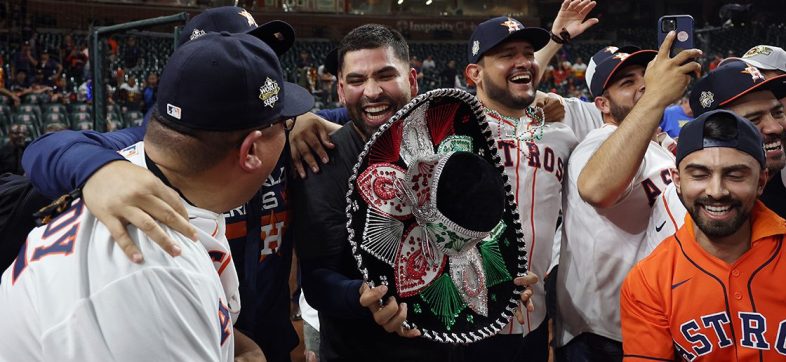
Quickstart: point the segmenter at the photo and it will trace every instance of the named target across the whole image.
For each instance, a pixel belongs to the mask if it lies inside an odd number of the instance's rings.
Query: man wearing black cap
[[[532,107],[539,81],[538,53],[550,42],[549,32],[544,29],[527,27],[513,18],[498,17],[482,22],[472,34],[468,46],[468,64],[464,74],[477,87],[477,96],[484,106],[484,110],[518,205],[521,222],[530,233],[528,237],[528,250],[529,270],[540,276],[546,276],[551,264],[555,232],[560,209],[564,169],[571,151],[579,143],[569,125],[586,120],[573,118],[569,111],[561,122],[545,123],[543,112],[538,108]],[[467,347],[467,360],[479,360],[485,358],[496,361],[548,361],[548,327],[544,283],[533,285],[533,308],[523,311],[496,336]],[[583,23],[584,19],[595,4],[588,1],[565,2],[552,29],[569,28],[574,38],[595,22]]]
[[[704,113],[682,128],[677,149],[677,170],[673,175],[679,198],[688,211],[684,225],[630,271],[621,289],[621,305],[623,344],[626,360],[641,361],[684,359],[688,360],[727,361],[780,360],[786,352],[783,345],[786,338],[786,314],[784,310],[782,282],[786,252],[782,245],[786,227],[786,222],[758,201],[768,177],[761,134],[749,121],[725,110],[715,110]]]
[[[152,220],[158,220],[188,236],[194,231],[185,218],[186,212],[179,204],[176,193],[147,170],[127,162],[114,151],[141,141],[145,129],[143,125],[106,134],[71,132],[49,135],[37,139],[28,149],[23,162],[32,181],[47,197],[54,198],[82,185],[88,209],[110,228],[117,242],[129,256],[141,261],[142,255],[128,236],[124,224],[130,223],[139,227],[149,225],[143,230],[166,249],[177,255],[175,242]],[[291,266],[291,244],[284,234],[288,221],[286,190],[286,171],[290,166],[288,155],[282,154],[278,164],[265,184],[249,202],[232,210],[225,210],[227,219],[227,234],[241,282],[240,287],[245,307],[236,325],[262,347],[269,361],[288,361],[290,351],[297,346],[298,338],[290,320],[290,290],[288,284]],[[226,6],[206,10],[188,21],[179,39],[181,46],[212,32],[227,31],[234,33],[247,33],[263,40],[279,57],[294,43],[294,31],[286,22],[272,21],[258,27],[252,16],[242,8]],[[299,116],[295,125],[310,127],[315,124]]]
[[[286,121],[309,110],[314,105],[306,90],[284,81],[277,55],[264,42],[248,34],[211,33],[178,49],[168,61],[160,86],[159,101],[142,141],[120,151],[131,162],[146,169],[175,190],[195,232],[186,235],[163,225],[164,232],[179,243],[178,258],[171,257],[139,228],[127,227],[133,241],[146,254],[144,262],[132,263],[114,241],[108,226],[98,221],[82,204],[90,198],[76,199],[70,208],[44,227],[34,229],[13,265],[3,274],[0,292],[0,313],[6,327],[0,331],[0,360],[197,360],[232,361],[237,354],[264,360],[261,349],[232,327],[240,311],[239,281],[225,232],[224,211],[244,203],[256,193],[274,169],[286,141]]]
[[[587,70],[586,79],[597,108],[601,110],[606,125],[590,133],[573,151],[568,165],[564,207],[564,226],[557,284],[558,309],[555,332],[558,360],[582,360],[613,361],[622,359],[622,351],[618,304],[620,286],[629,268],[639,259],[652,203],[669,182],[668,171],[674,167],[673,155],[652,140],[664,109],[683,94],[690,79],[689,74],[696,72],[701,65],[690,60],[701,53],[695,49],[684,51],[673,58],[669,58],[669,48],[676,34],[669,34],[659,51],[610,47],[604,48],[592,57]]]
[[[724,61],[721,65],[696,82],[691,93],[690,103],[694,114],[699,115],[715,109],[726,109],[732,111],[753,123],[763,138],[769,181],[761,198],[765,205],[783,217],[786,212],[786,191],[782,175],[786,160],[786,155],[783,148],[784,126],[786,122],[783,105],[778,101],[786,96],[786,76],[770,73],[770,77],[766,77],[763,72],[752,64],[738,59]],[[652,251],[661,241],[670,236],[682,225],[686,211],[679,201],[675,186],[669,185],[655,203],[647,233],[647,248]]]

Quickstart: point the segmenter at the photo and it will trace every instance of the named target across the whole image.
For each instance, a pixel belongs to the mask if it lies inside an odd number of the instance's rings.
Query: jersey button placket
[[[741,301],[743,297],[742,293],[738,291],[736,292],[734,292],[734,298],[739,301]]]

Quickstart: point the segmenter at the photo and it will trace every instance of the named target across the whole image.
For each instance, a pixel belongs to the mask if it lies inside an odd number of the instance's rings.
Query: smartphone
[[[661,17],[658,21],[658,49],[663,42],[667,34],[671,31],[676,31],[676,37],[671,47],[670,56],[673,57],[680,52],[684,50],[695,48],[694,43],[694,20],[692,16],[688,15],[669,15]]]

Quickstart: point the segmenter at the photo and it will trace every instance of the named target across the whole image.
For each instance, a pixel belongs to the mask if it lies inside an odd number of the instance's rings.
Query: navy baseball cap
[[[625,46],[621,47],[609,46],[602,49],[593,55],[588,63],[585,78],[592,97],[597,97],[601,95],[616,71],[620,69],[623,65],[638,64],[645,66],[657,55],[657,51],[653,50],[643,50],[634,46]]]
[[[304,88],[285,81],[278,57],[266,43],[249,34],[223,32],[207,34],[185,44],[177,49],[168,60],[159,83],[157,98],[158,112],[170,122],[192,129],[211,131],[232,131],[264,126],[285,118],[291,118],[310,111],[314,104],[313,96]]]
[[[258,26],[252,15],[243,8],[232,6],[226,6],[207,9],[187,22],[181,32],[178,39],[178,46],[211,32],[247,33],[257,37],[266,43],[272,48],[277,55],[283,54],[293,45],[295,38],[294,30],[288,23],[278,20],[274,20]]]
[[[765,167],[766,162],[763,143],[762,136],[756,127],[748,120],[739,116],[733,112],[726,110],[719,109],[704,113],[681,128],[677,145],[676,158],[676,165],[679,165],[681,161],[688,155],[692,153],[706,148],[717,147],[733,148],[749,154],[758,161],[762,168]],[[735,138],[730,140],[721,140],[704,137],[704,125],[707,120],[724,118],[736,123],[737,134]]]
[[[503,16],[490,19],[479,24],[472,34],[468,46],[468,59],[470,64],[476,64],[482,57],[485,53],[499,44],[509,39],[523,39],[529,41],[536,51],[544,47],[550,41],[550,34],[546,29],[535,27],[525,27],[522,23],[515,19]]]
[[[748,93],[759,90],[770,90],[778,100],[786,96],[786,75],[777,76],[766,79],[758,68],[741,60],[732,60],[724,63],[697,81],[693,87],[690,99],[690,106],[695,116],[724,106]]]

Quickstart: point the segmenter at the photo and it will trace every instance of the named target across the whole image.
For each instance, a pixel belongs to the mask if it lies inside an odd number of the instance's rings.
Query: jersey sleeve
[[[662,297],[648,285],[646,278],[637,264],[631,271],[623,283],[620,295],[621,319],[624,357],[624,361],[649,361],[656,360],[671,361],[674,357],[674,351],[669,322],[664,312],[664,302]]]
[[[55,198],[83,185],[92,174],[104,165],[112,161],[125,159],[114,151],[116,151],[143,140],[145,128],[140,126],[124,129],[109,133],[102,133],[91,131],[65,131],[52,133],[39,138],[27,147],[23,155],[22,164],[27,175],[38,191],[50,198]]]
[[[74,361],[105,360],[111,355],[119,361],[231,361],[233,357],[232,323],[227,314],[222,318],[221,292],[209,277],[177,268],[146,268],[117,281],[96,292],[88,299],[78,304],[69,318],[43,334],[42,343],[44,360]]]
[[[342,125],[350,121],[350,117],[347,108],[341,107],[342,108],[330,109],[325,109],[317,111],[316,114],[321,117],[331,122]]]
[[[603,121],[601,113],[593,103],[583,101],[577,98],[563,98],[563,103],[565,111],[565,116],[562,122],[569,126],[573,131],[579,142],[583,140],[590,131],[599,128],[603,125]]]

